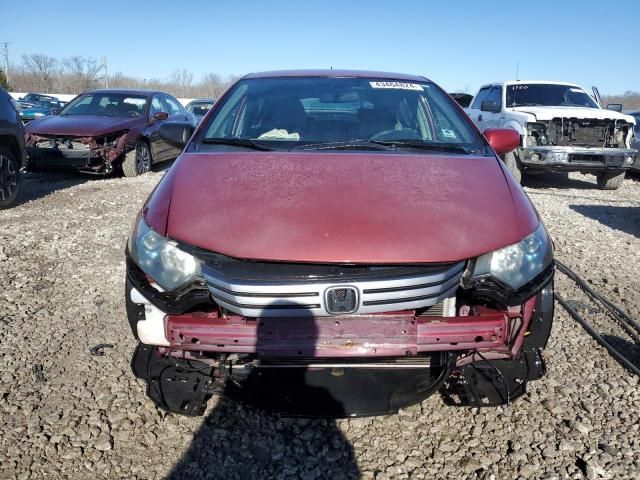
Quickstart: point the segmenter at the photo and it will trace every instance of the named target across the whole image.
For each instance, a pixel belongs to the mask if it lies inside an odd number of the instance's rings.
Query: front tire
[[[597,181],[598,187],[602,190],[616,190],[620,188],[622,184],[625,177],[626,171],[618,172],[603,171],[597,174]]]
[[[522,168],[516,157],[514,152],[510,152],[505,154],[502,158],[507,168],[512,174],[518,183],[522,183]]]
[[[4,147],[0,147],[0,209],[4,209],[10,207],[16,200],[20,189],[21,177],[19,172],[20,168],[20,164],[13,154],[9,150]]]
[[[148,144],[143,141],[139,141],[134,149],[127,153],[122,164],[122,168],[123,172],[126,177],[135,177],[141,175],[150,171],[152,163],[152,155]]]

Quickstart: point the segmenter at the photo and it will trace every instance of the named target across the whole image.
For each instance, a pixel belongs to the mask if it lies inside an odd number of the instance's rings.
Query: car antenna
[[[516,81],[519,81],[519,61],[517,61],[516,66]]]

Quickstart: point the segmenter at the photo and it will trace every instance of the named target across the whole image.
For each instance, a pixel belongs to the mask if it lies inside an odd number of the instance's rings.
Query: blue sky
[[[0,0],[0,41],[10,41],[10,58],[17,62],[23,53],[43,53],[60,58],[73,55],[108,58],[110,73],[120,72],[142,78],[167,78],[177,67],[193,71],[196,81],[203,73],[240,74],[256,71],[289,68],[322,68],[373,69],[425,75],[449,90],[469,89],[472,93],[482,83],[515,77],[517,62],[521,79],[548,79],[572,81],[587,87],[597,85],[603,93],[615,94],[630,90],[640,90],[640,65],[639,50],[640,2],[634,0],[617,4],[601,1],[472,1],[462,0],[433,2],[412,0],[324,1],[137,1],[32,1]]]

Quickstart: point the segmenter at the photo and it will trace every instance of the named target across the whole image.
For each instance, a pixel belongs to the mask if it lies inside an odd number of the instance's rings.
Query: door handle
[[[483,117],[481,113],[478,117],[478,121],[482,121],[482,119]]]

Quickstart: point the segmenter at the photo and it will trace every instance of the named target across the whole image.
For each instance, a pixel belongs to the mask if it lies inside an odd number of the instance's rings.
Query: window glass
[[[508,107],[529,106],[573,106],[593,108],[599,108],[596,102],[581,88],[568,85],[546,84],[529,84],[519,83],[507,86],[506,97],[506,104]]]
[[[161,102],[159,96],[155,95],[157,96],[154,96],[151,103],[150,116],[152,116],[160,112],[164,112],[165,108]]]
[[[480,109],[481,107],[481,103],[486,100],[490,90],[490,87],[486,87],[481,89],[480,90],[476,96],[475,101],[474,99],[473,104],[471,107],[473,109]]]
[[[79,96],[65,107],[60,113],[62,115],[91,115],[121,117],[129,117],[134,118],[142,115],[146,106],[147,101],[147,97],[143,95],[131,95],[120,93],[113,93],[106,92],[102,93],[90,93]]]
[[[277,78],[248,79],[239,82],[221,107],[204,128],[206,138],[229,138],[273,142],[273,148],[291,148],[296,143],[313,143],[367,141],[427,141],[448,144],[477,144],[478,138],[466,119],[457,109],[451,99],[433,84],[427,81],[417,83],[397,81],[381,81],[374,78],[291,77]]]
[[[179,102],[172,97],[165,95],[163,98],[164,100],[167,105],[169,111],[168,112],[170,116],[180,115],[184,113],[183,109]]]
[[[492,101],[496,103],[497,105],[501,106],[501,88],[499,87],[492,87],[489,92],[488,97],[487,95],[486,101]]]

